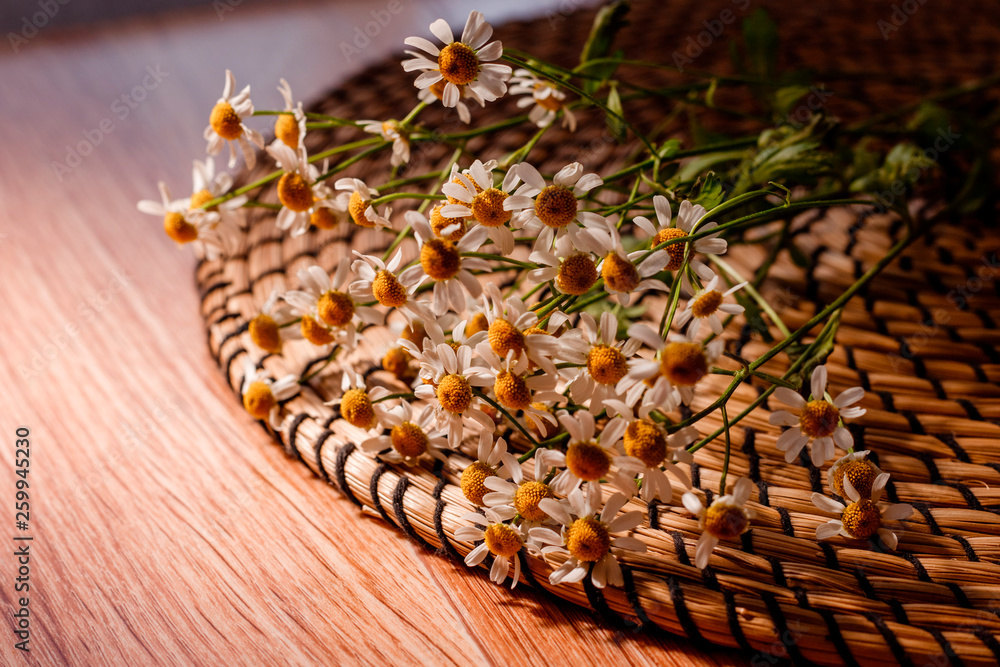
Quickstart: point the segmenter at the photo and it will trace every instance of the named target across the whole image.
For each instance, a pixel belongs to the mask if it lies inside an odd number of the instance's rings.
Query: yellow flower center
[[[451,374],[443,377],[438,385],[436,395],[443,409],[455,414],[463,413],[470,407],[472,400],[472,393],[470,385],[464,376],[457,374]]]
[[[408,341],[413,343],[419,347],[423,341],[427,336],[425,328],[422,322],[418,321],[414,321],[412,324],[408,324],[400,333],[400,337]]]
[[[519,357],[525,348],[524,334],[505,319],[497,319],[488,327],[488,338],[491,348],[496,354],[502,358],[506,358],[508,351],[514,350],[515,358]]]
[[[590,374],[597,383],[605,385],[615,385],[627,374],[627,362],[621,351],[606,344],[600,344],[592,347],[587,356],[587,367]]]
[[[511,212],[503,209],[503,205],[508,195],[496,188],[491,188],[482,192],[474,197],[471,208],[475,218],[482,226],[490,228],[500,227],[508,222],[511,218]]]
[[[522,545],[522,541],[520,536],[515,529],[505,524],[491,523],[484,532],[484,540],[489,550],[493,555],[510,558],[516,555],[520,550]]]
[[[413,376],[410,366],[410,356],[408,352],[400,347],[393,347],[388,350],[383,357],[382,362],[383,368],[394,375],[399,379],[405,381]]]
[[[260,314],[250,321],[248,328],[251,338],[255,345],[265,351],[276,354],[280,354],[282,347],[282,343],[279,328],[276,322],[270,315],[264,314]]]
[[[210,115],[210,125],[215,132],[224,139],[229,140],[236,140],[242,135],[243,131],[240,118],[229,102],[223,101],[216,104],[213,108]]]
[[[704,529],[711,535],[720,539],[732,539],[737,537],[747,530],[749,526],[749,520],[745,512],[740,508],[717,503],[713,503],[705,512],[704,521]]]
[[[667,252],[670,258],[664,270],[674,271],[678,270],[682,265],[687,243],[675,243],[664,248]],[[652,247],[654,247],[669,240],[682,237],[688,234],[680,229],[671,227],[660,230],[653,238]]]
[[[210,191],[206,189],[203,189],[191,195],[190,209],[199,209],[206,203],[215,198]],[[211,211],[218,210],[216,205],[208,208],[204,210]]]
[[[691,306],[692,315],[696,318],[704,318],[715,313],[723,301],[723,297],[722,293],[716,290],[711,290],[703,294],[695,299]]]
[[[348,212],[355,223],[360,226],[368,228],[375,228],[375,223],[367,218],[365,213],[370,204],[370,200],[363,199],[361,195],[358,191],[354,191],[351,195],[348,205]]]
[[[421,266],[426,274],[433,279],[439,281],[448,280],[456,276],[461,266],[461,259],[458,251],[452,242],[442,239],[434,238],[426,241],[421,248],[420,257]]]
[[[530,481],[520,484],[515,494],[513,503],[515,510],[527,521],[542,521],[548,517],[547,513],[540,509],[539,504],[542,499],[553,497],[553,493],[547,484],[537,481]]]
[[[272,408],[277,405],[277,401],[272,392],[269,384],[262,381],[256,381],[251,383],[243,397],[243,403],[247,412],[256,419],[261,420],[267,419]]]
[[[466,176],[468,180],[472,185],[475,190],[476,196],[484,191],[473,178],[466,173]],[[454,185],[459,185],[468,191],[468,184],[457,176],[451,181]],[[462,205],[467,205],[466,202],[461,201],[449,195],[447,198],[447,203],[455,205],[459,204]]]
[[[524,379],[508,371],[500,371],[495,379],[494,392],[499,402],[506,407],[514,409],[523,409],[530,405],[531,395]]]
[[[330,331],[311,316],[303,315],[300,326],[303,337],[314,345],[321,346],[329,344],[334,341],[334,335]]]
[[[317,305],[317,311],[323,322],[332,327],[344,327],[350,323],[355,313],[356,307],[349,295],[343,292],[335,291],[327,291],[320,298]]]
[[[482,312],[477,312],[468,321],[466,325],[465,333],[468,337],[482,331],[488,331],[490,327],[486,314]]]
[[[493,469],[485,463],[477,461],[471,464],[463,470],[460,480],[460,487],[465,497],[471,502],[477,505],[483,505],[483,497],[491,491],[485,485],[485,479],[494,475]]]
[[[661,429],[649,422],[637,420],[632,422],[626,429],[623,439],[624,448],[627,455],[641,460],[648,468],[658,468],[665,458],[667,451],[667,441]]]
[[[440,100],[443,99],[444,90],[447,83],[443,78],[430,86],[428,89],[432,94]]]
[[[333,210],[328,207],[322,206],[318,206],[310,216],[310,223],[319,229],[328,230],[334,229],[339,222]]]
[[[439,69],[444,80],[455,85],[459,86],[468,84],[475,80],[478,75],[480,66],[479,60],[475,52],[466,44],[459,42],[453,42],[442,49],[438,56]]]
[[[355,426],[366,430],[376,426],[376,416],[370,398],[365,390],[356,388],[346,391],[341,399],[340,410],[341,414],[347,422]]]
[[[381,270],[377,273],[372,285],[372,289],[375,297],[381,305],[388,307],[399,307],[404,305],[407,301],[407,291],[398,280],[391,272],[385,270]]]
[[[411,422],[404,422],[393,427],[390,432],[390,439],[393,447],[400,455],[406,458],[414,458],[419,456],[426,452],[428,444],[428,437],[419,426]]]
[[[544,109],[551,111],[559,111],[563,105],[562,101],[556,97],[556,95],[550,93],[550,94],[543,97],[536,95],[534,97],[536,104]],[[533,89],[538,92],[543,92],[543,88],[550,88],[552,87],[544,83],[536,83]]]
[[[832,404],[824,400],[814,400],[807,403],[800,413],[800,428],[802,432],[812,438],[820,438],[832,435],[837,427],[840,418],[838,409]]]
[[[279,199],[286,208],[295,212],[303,212],[312,207],[314,201],[311,189],[308,183],[297,172],[288,172],[283,175],[278,182],[277,191]]]
[[[557,286],[563,293],[577,296],[585,294],[594,284],[599,279],[595,263],[588,254],[580,253],[567,257],[560,265],[557,276]]]
[[[274,130],[275,136],[292,149],[297,149],[299,142],[299,126],[293,113],[288,113],[279,115],[275,122]]]
[[[701,344],[692,342],[673,342],[667,344],[661,354],[661,372],[672,384],[680,386],[693,386],[708,373],[708,362]]]
[[[610,534],[606,526],[595,518],[589,517],[583,517],[574,521],[569,528],[566,535],[566,546],[571,555],[581,562],[594,562],[599,560],[609,553],[611,539]]]
[[[841,497],[846,497],[845,485],[843,481],[846,476],[861,498],[867,498],[871,496],[873,484],[877,475],[874,467],[866,460],[850,460],[834,468],[833,479],[833,488]]]
[[[430,215],[430,222],[433,233],[437,236],[453,242],[458,242],[467,231],[467,218],[450,218],[444,217],[441,213],[444,203],[433,208]],[[458,225],[458,228],[447,235],[446,237],[442,234],[445,229],[454,225]]]
[[[592,441],[587,442],[574,442],[568,447],[565,460],[567,468],[577,477],[584,481],[597,481],[604,477],[610,469],[611,463],[611,456],[604,448]]]
[[[844,527],[851,536],[858,539],[867,539],[876,533],[881,526],[881,513],[877,505],[869,499],[861,499],[860,501],[852,503],[845,508],[842,515],[842,520]]]
[[[535,214],[547,227],[558,228],[565,227],[575,219],[577,212],[577,199],[571,190],[563,186],[551,185],[543,189],[537,196],[535,202]]]
[[[164,230],[171,239],[180,244],[184,244],[198,239],[198,232],[196,227],[187,221],[181,213],[175,212],[166,212],[164,219]]]
[[[602,276],[610,289],[617,292],[629,293],[639,285],[640,276],[635,266],[627,258],[623,258],[616,252],[612,251],[605,258],[602,268]]]

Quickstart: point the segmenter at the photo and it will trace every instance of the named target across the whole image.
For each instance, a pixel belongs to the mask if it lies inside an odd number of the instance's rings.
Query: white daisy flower
[[[289,83],[282,77],[277,89],[281,94],[285,103],[284,111],[288,113],[278,115],[275,122],[274,131],[276,142],[281,142],[293,150],[297,150],[304,139],[306,132],[306,118],[301,101],[296,104]]]
[[[520,518],[520,525],[527,528],[540,525],[549,519],[548,515],[540,508],[539,503],[542,499],[555,497],[551,487],[541,480],[544,476],[541,460],[535,457],[535,475],[533,480],[525,479],[521,466],[516,457],[509,453],[505,453],[502,458],[506,471],[512,476],[510,481],[494,476],[485,478],[484,484],[491,491],[483,496],[484,505],[499,512]]]
[[[702,219],[706,212],[704,206],[691,204],[688,200],[681,202],[677,218],[671,225],[672,211],[669,201],[663,195],[655,195],[653,200],[658,226],[654,226],[646,217],[635,217],[634,223],[652,237],[651,247],[655,247],[669,240],[689,235],[697,222]],[[720,255],[727,251],[727,242],[716,233],[705,236],[695,241],[693,251],[698,253]],[[670,271],[675,271],[681,268],[687,243],[675,243],[656,252],[667,253],[668,259],[664,268]],[[710,280],[714,274],[710,268],[698,259],[691,257],[690,266],[702,280]],[[719,226],[714,222],[707,222],[698,227],[697,232],[703,232]]]
[[[695,427],[686,427],[668,437],[660,426],[645,420],[634,420],[626,427],[622,440],[625,456],[615,459],[619,472],[611,478],[612,484],[620,491],[631,497],[637,494],[636,479],[642,481],[638,494],[647,504],[657,498],[668,503],[672,497],[672,484],[667,473],[674,475],[686,489],[692,488],[689,473],[679,466],[679,462],[690,464],[694,457],[683,448],[700,437]]]
[[[243,226],[242,213],[242,208],[248,200],[247,195],[241,195],[227,200],[215,206],[202,209],[205,203],[228,193],[233,184],[232,176],[226,172],[216,174],[214,159],[208,159],[204,161],[194,160],[192,172],[193,192],[190,202],[192,210],[204,210],[206,214],[217,213],[218,217],[217,227],[224,228],[220,233],[228,237],[235,234],[235,231]]]
[[[485,288],[487,331],[489,347],[496,355],[502,359],[512,352],[516,361],[524,357],[553,377],[558,373],[551,357],[558,354],[561,345],[566,344],[538,327],[539,321],[536,313],[528,308],[516,295],[504,300],[496,283],[490,282]],[[549,318],[548,326],[557,328],[568,319],[563,313],[555,312]]]
[[[486,101],[476,93],[469,86],[460,86],[460,92],[459,99],[453,107],[457,113],[461,121],[466,124],[471,123],[471,113],[468,105],[465,100],[470,100],[479,104],[480,107],[484,107]],[[445,88],[448,84],[443,78],[428,87],[419,91],[418,95],[418,99],[425,104],[432,104],[437,100],[443,102],[443,97]]]
[[[490,348],[489,342],[483,341],[475,348],[478,354],[488,365],[494,378],[493,393],[499,404],[511,411],[523,411],[527,419],[531,420],[540,431],[545,432],[544,422],[557,423],[555,417],[550,413],[532,406],[533,402],[556,402],[564,399],[563,395],[555,391],[557,376],[547,373],[533,374],[529,373],[529,359],[523,355],[516,357],[512,349],[503,360]]]
[[[172,199],[169,189],[164,182],[158,182],[162,201],[148,200],[138,201],[137,208],[141,212],[162,217],[164,230],[168,237],[180,245],[190,243],[194,244],[196,254],[211,259],[231,253],[237,242],[237,237],[233,228],[219,224],[219,212],[210,212],[200,208],[192,208],[190,198]]]
[[[460,519],[475,524],[470,526],[462,526],[455,531],[456,539],[467,542],[483,541],[467,555],[464,561],[470,567],[478,566],[490,553],[495,557],[490,572],[490,580],[501,586],[509,575],[511,560],[514,567],[511,588],[515,588],[520,578],[520,561],[518,553],[526,542],[522,527],[504,523],[512,517],[497,509],[485,508],[482,514],[474,512],[462,515]]]
[[[319,347],[336,342],[345,347],[352,347],[351,343],[355,341],[359,323],[372,324],[383,324],[384,316],[374,308],[358,305],[350,295],[341,290],[348,277],[351,259],[344,256],[338,264],[333,279],[319,266],[311,266],[297,272],[302,289],[287,292],[283,298],[291,305],[293,313],[302,318],[301,329],[303,337]]]
[[[252,342],[260,349],[273,354],[281,354],[284,340],[301,338],[300,329],[289,326],[296,318],[290,305],[281,299],[281,293],[275,288],[261,307],[259,314],[248,323],[248,332]]]
[[[684,309],[677,313],[674,321],[678,327],[682,328],[690,322],[686,333],[688,337],[693,339],[697,336],[702,322],[707,320],[713,333],[720,336],[723,332],[723,325],[718,314],[720,312],[730,315],[740,314],[744,312],[744,307],[734,303],[725,303],[724,299],[732,295],[748,283],[740,283],[723,292],[717,290],[719,279],[718,274],[713,274],[711,280],[688,300]]]
[[[670,292],[667,284],[651,277],[663,270],[668,259],[666,255],[655,253],[641,260],[647,251],[637,251],[627,254],[624,249],[616,225],[608,219],[607,224],[608,235],[603,237],[605,244],[601,253],[603,257],[598,267],[604,282],[605,290],[616,297],[623,306],[628,305],[633,293],[651,290],[658,290],[664,293]],[[633,263],[640,259],[638,265]]]
[[[503,204],[510,209],[518,211],[511,224],[529,234],[538,234],[533,250],[547,251],[552,248],[552,244],[556,237],[564,235],[575,223],[603,229],[606,224],[604,217],[596,213],[581,210],[582,198],[591,190],[603,184],[603,180],[595,173],[584,173],[583,166],[577,162],[569,164],[557,172],[551,185],[546,185],[545,180],[533,166],[526,162],[518,164],[517,176],[539,193],[533,196],[524,195],[510,196]]]
[[[842,497],[847,497],[844,482],[845,477],[849,479],[861,497],[871,497],[875,479],[883,471],[876,465],[867,459],[868,449],[858,452],[851,452],[836,461],[830,468],[827,476],[829,488],[833,490]]]
[[[338,198],[338,204],[347,211],[351,219],[359,226],[381,230],[387,228],[392,229],[389,219],[392,211],[392,207],[386,206],[381,214],[375,210],[371,203],[372,199],[378,197],[378,191],[367,186],[366,182],[356,178],[341,178],[336,181],[335,188],[343,192]]]
[[[422,363],[425,353],[434,359],[438,345],[453,343],[458,346],[464,346],[473,349],[486,337],[486,332],[482,331],[469,334],[468,324],[466,320],[459,321],[455,313],[448,313],[442,317],[423,320],[413,320],[412,328],[415,324],[422,338],[419,343],[415,342],[414,337],[401,336],[396,342]],[[429,380],[433,378],[436,367],[432,364],[421,370],[422,377]],[[444,333],[447,328],[450,332],[450,337]]]
[[[620,418],[615,418],[608,421],[599,435],[596,434],[596,423],[594,417],[587,411],[579,410],[574,415],[564,412],[560,413],[559,421],[571,436],[565,453],[552,449],[536,452],[536,457],[541,455],[543,468],[563,468],[550,482],[552,489],[558,494],[564,496],[584,482],[598,482],[607,476],[616,460],[617,454],[616,446],[622,438],[627,426],[627,420]]]
[[[229,142],[230,154],[228,165],[232,169],[236,164],[236,152],[233,142],[239,143],[248,169],[253,169],[256,163],[256,156],[253,145],[263,149],[264,143],[262,135],[244,124],[243,119],[253,114],[254,109],[250,96],[250,89],[249,85],[237,94],[233,94],[236,84],[232,71],[227,70],[223,94],[211,111],[209,124],[204,131],[204,139],[208,142],[207,153],[213,156],[219,153],[225,143]]]
[[[267,421],[274,430],[281,430],[282,426],[281,413],[281,402],[291,398],[298,393],[300,386],[298,377],[291,374],[285,376],[277,380],[273,380],[266,371],[257,368],[254,362],[247,358],[244,363],[244,378],[241,390],[244,408],[254,419]]]
[[[590,412],[595,415],[604,409],[605,402],[611,399],[622,400],[629,405],[634,404],[644,387],[635,388],[642,383],[636,380],[627,380],[629,360],[635,355],[641,344],[640,340],[633,338],[623,341],[617,341],[618,320],[611,311],[605,311],[601,316],[600,328],[589,313],[582,313],[580,317],[584,336],[579,347],[565,345],[561,355],[567,362],[580,365],[580,367],[563,369],[559,372],[569,383],[570,396],[575,404],[583,405],[589,400]]]
[[[404,40],[407,45],[424,51],[427,55],[412,51],[406,51],[413,58],[403,61],[404,71],[422,71],[415,81],[415,87],[425,89],[442,80],[446,82],[441,97],[444,107],[456,107],[461,96],[461,89],[466,87],[485,101],[493,101],[505,94],[507,90],[506,82],[511,76],[510,66],[493,63],[502,57],[502,46],[500,41],[488,42],[493,30],[481,12],[474,11],[470,14],[460,40],[456,40],[447,22],[440,18],[430,25],[430,31],[445,45],[442,49],[423,37],[411,36]]]
[[[820,466],[834,456],[834,445],[849,451],[853,445],[853,436],[842,424],[842,420],[856,418],[865,414],[866,410],[859,407],[849,407],[864,397],[864,388],[854,387],[844,391],[831,401],[826,401],[827,371],[825,364],[813,369],[810,380],[811,393],[808,402],[796,391],[783,387],[776,388],[774,395],[778,400],[799,410],[798,416],[784,410],[774,411],[769,418],[771,424],[792,427],[780,435],[775,446],[785,453],[786,462],[793,462],[804,447],[811,442],[811,459],[814,466]]]
[[[441,188],[449,198],[448,203],[442,207],[440,213],[444,218],[474,219],[482,226],[489,229],[489,237],[503,255],[511,255],[515,246],[514,236],[508,225],[513,212],[505,207],[505,202],[511,195],[530,196],[538,193],[529,184],[522,184],[518,188],[517,164],[507,171],[500,188],[495,187],[493,173],[497,162],[491,161],[484,165],[480,160],[476,160],[465,174],[453,169],[452,180]]]
[[[474,387],[486,387],[493,383],[493,376],[481,367],[472,365],[472,348],[460,345],[457,351],[447,343],[438,345],[433,352],[423,351],[422,373],[430,372],[427,376],[433,384],[422,384],[413,391],[417,397],[429,401],[435,408],[439,426],[447,429],[450,446],[455,449],[460,446],[466,426],[489,433],[494,431],[495,425],[493,419],[481,409],[485,402],[473,393]]]
[[[386,308],[397,308],[408,313],[413,317],[424,321],[433,319],[433,315],[424,303],[416,300],[414,296],[419,286],[426,280],[426,276],[412,271],[404,282],[396,273],[402,262],[402,251],[398,249],[387,265],[379,258],[369,255],[365,255],[355,250],[354,254],[357,258],[351,266],[358,279],[351,283],[349,293],[357,301],[376,301]]]
[[[322,208],[331,209],[336,207],[336,202],[331,197],[331,191],[323,181],[318,181],[319,171],[314,165],[308,162],[304,146],[295,151],[278,140],[265,150],[285,172],[278,181],[277,192],[282,207],[277,216],[276,223],[278,229],[289,230],[292,237],[302,236],[308,230],[312,221],[322,216],[337,218],[335,213],[331,212],[319,213]]]
[[[420,264],[404,270],[400,275],[402,281],[412,280],[414,275],[427,274],[434,282],[432,301],[432,312],[439,317],[451,309],[461,313],[466,306],[465,292],[476,298],[482,293],[482,286],[471,270],[490,271],[492,267],[486,259],[471,257],[462,257],[463,253],[476,252],[488,236],[488,229],[480,226],[469,231],[456,243],[435,236],[426,217],[416,211],[407,211],[404,215],[406,221],[412,227],[420,249]]]
[[[696,548],[695,565],[702,570],[707,566],[712,552],[720,540],[733,540],[751,529],[751,521],[755,514],[744,506],[751,496],[753,484],[748,478],[741,478],[736,482],[732,493],[715,498],[708,508],[704,507],[700,499],[692,492],[685,493],[682,498],[684,506],[699,519],[699,526],[703,531]]]
[[[351,425],[366,431],[370,431],[380,427],[380,423],[385,411],[384,407],[375,402],[391,394],[385,387],[376,386],[369,389],[364,377],[352,369],[345,367],[343,371],[341,389],[342,395],[323,404],[338,407],[341,417]]]
[[[548,546],[541,549],[544,556],[565,555],[567,559],[551,573],[549,580],[551,584],[580,582],[589,572],[594,587],[603,588],[608,584],[622,586],[624,582],[620,566],[612,549],[646,552],[646,544],[634,537],[615,535],[633,530],[643,521],[643,511],[634,511],[618,514],[629,499],[623,494],[613,494],[601,509],[601,484],[591,483],[583,489],[574,489],[563,502],[548,498],[540,500],[540,507],[561,525],[560,533],[545,527],[536,527],[529,530],[529,539]]]
[[[671,332],[666,342],[656,332],[644,323],[635,323],[627,329],[631,340],[638,341],[657,351],[657,359],[641,359],[631,362],[627,376],[632,382],[656,379],[652,388],[646,395],[649,400],[661,401],[668,406],[672,398],[672,389],[676,389],[683,404],[689,405],[694,397],[694,390],[699,381],[708,375],[713,365],[722,352],[725,344],[720,337],[706,344]]]
[[[846,505],[815,492],[812,495],[812,502],[819,509],[839,515],[840,519],[832,520],[816,528],[816,539],[823,540],[839,535],[855,539],[867,539],[877,534],[889,549],[896,549],[898,542],[897,537],[893,531],[883,526],[883,521],[900,520],[910,517],[914,508],[908,504],[893,504],[880,502],[883,490],[890,477],[889,473],[880,473],[874,480],[870,497],[862,497],[853,486],[850,477],[845,477],[843,481],[846,496],[850,503]]]
[[[490,477],[510,478],[510,473],[503,462],[507,449],[506,441],[501,438],[494,442],[492,432],[484,430],[480,432],[477,453],[477,459],[471,462],[463,468],[460,478],[460,487],[466,499],[478,506],[484,506],[484,497],[490,491],[485,483]]]
[[[517,100],[518,108],[532,107],[529,113],[529,120],[541,128],[551,125],[559,112],[563,111],[563,126],[573,132],[577,131],[576,117],[566,104],[567,95],[553,83],[539,78],[533,73],[525,69],[519,69],[514,71],[511,81],[510,94],[524,96]]]
[[[527,279],[533,283],[540,283],[554,280],[557,288],[561,293],[579,296],[587,293],[599,278],[597,265],[603,256],[602,252],[610,243],[610,239],[602,238],[610,235],[599,230],[570,227],[570,233],[556,239],[553,250],[535,250],[529,256],[529,261],[536,263],[539,267],[528,272]]]
[[[400,131],[399,121],[393,120],[382,121],[374,120],[362,120],[357,122],[363,131],[379,135],[387,141],[391,141],[393,145],[390,163],[392,167],[396,168],[409,162],[411,153],[409,136]]]
[[[423,406],[416,417],[412,406],[408,401],[402,400],[399,405],[386,409],[380,409],[380,403],[374,406],[379,415],[379,421],[389,432],[363,441],[360,446],[363,451],[378,455],[381,460],[391,463],[400,463],[410,466],[418,464],[425,453],[444,462],[448,459],[442,451],[448,444],[444,434],[434,429],[435,416],[432,408],[427,405]]]

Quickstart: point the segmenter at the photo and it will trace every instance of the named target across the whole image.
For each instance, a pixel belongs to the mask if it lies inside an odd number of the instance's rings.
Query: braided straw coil
[[[551,565],[522,553],[522,579],[576,604],[591,606],[613,623],[680,634],[699,642],[762,650],[781,642],[792,661],[826,664],[942,664],[942,657],[968,665],[1000,663],[1000,357],[995,323],[1000,316],[998,237],[979,221],[939,221],[847,305],[828,365],[833,395],[848,386],[863,386],[867,413],[851,426],[857,449],[871,449],[870,459],[892,476],[887,499],[912,504],[917,511],[901,525],[897,552],[842,538],[817,543],[814,529],[828,519],[809,499],[814,491],[830,495],[825,476],[806,457],[789,465],[774,445],[780,429],[769,425],[767,401],[734,429],[731,479],[748,476],[756,487],[750,504],[756,513],[753,529],[738,542],[721,542],[704,572],[692,565],[699,524],[682,507],[679,488],[670,503],[631,504],[649,517],[634,533],[648,545],[647,553],[620,556],[626,587],[597,590],[590,583],[550,586]],[[457,472],[475,457],[473,444],[451,454],[449,465],[406,468],[383,464],[355,447],[366,436],[323,403],[338,394],[341,363],[366,374],[370,382],[400,389],[378,363],[395,337],[384,327],[368,329],[358,349],[326,368],[308,343],[288,343],[283,356],[263,355],[248,342],[247,325],[273,290],[295,289],[298,270],[315,263],[329,271],[353,250],[380,255],[393,235],[346,225],[293,238],[275,228],[273,214],[252,208],[239,252],[225,259],[200,262],[196,274],[211,351],[238,396],[247,355],[275,377],[320,371],[307,388],[284,404],[284,429],[273,434],[287,452],[358,505],[372,509],[417,541],[461,559],[474,546],[453,539],[461,515],[474,509],[457,487]],[[852,29],[863,24],[878,41],[879,8],[865,2],[818,27],[814,7],[774,11],[783,35],[809,34],[787,50],[792,61],[826,69],[832,57],[845,71],[891,61],[893,75],[945,80],[990,68],[967,54],[994,53],[999,24],[969,16],[960,59],[918,13],[905,34],[883,43],[856,39]],[[761,289],[791,329],[799,327],[882,257],[903,232],[899,220],[852,207],[798,214],[792,225],[792,241],[812,261],[806,271],[781,254]],[[390,118],[413,106],[412,78],[393,60],[369,69],[319,101],[313,110],[350,118]],[[716,11],[695,2],[639,2],[620,38],[629,56],[662,60],[685,43],[675,26],[701,26]],[[600,174],[613,171],[634,147],[617,145],[605,134],[602,116],[584,113],[577,134],[553,128],[531,154],[531,161],[548,173],[573,160]],[[497,29],[505,44],[532,51],[562,65],[574,65],[594,13],[581,10]],[[725,446],[718,440],[697,452],[692,470],[693,486],[709,501],[719,484]],[[858,112],[847,99],[873,99],[880,109],[905,103],[913,89],[846,82],[839,113]],[[469,143],[470,152],[488,160],[524,144],[532,129],[521,127]],[[737,321],[727,329],[728,350],[752,360],[770,347]],[[768,249],[758,244],[738,247],[729,259],[745,275],[752,275]],[[415,145],[411,169],[439,168],[448,157],[444,148]],[[307,143],[310,154],[349,141],[346,129],[310,132]],[[474,122],[483,127],[516,114],[510,99],[474,111]],[[751,403],[766,386],[755,381],[739,387],[730,405],[732,414]],[[345,173],[360,178],[389,171],[385,152]],[[463,126],[439,106],[427,111],[427,125],[452,132]],[[665,111],[661,100],[634,111],[633,122],[649,129]],[[699,56],[698,69],[724,68],[724,45]],[[711,375],[704,395],[722,392],[729,378]],[[770,362],[768,371],[780,375],[789,362],[783,355]],[[962,4],[949,19],[959,25],[970,11]],[[703,422],[709,430],[723,425],[715,413]],[[662,302],[644,301],[650,313],[660,313]],[[266,173],[263,167],[241,179],[248,183]],[[278,201],[271,186],[262,200]],[[403,244],[407,260],[416,246]]]

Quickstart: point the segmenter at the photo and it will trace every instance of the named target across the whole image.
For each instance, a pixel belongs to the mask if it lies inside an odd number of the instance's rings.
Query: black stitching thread
[[[790,537],[795,537],[795,532],[790,518],[790,514],[786,508],[781,507],[777,507],[781,523],[782,533]]]
[[[435,500],[436,504],[433,519],[435,531],[441,544],[441,548],[438,549],[438,553],[445,554],[457,560],[463,560],[460,554],[448,538],[443,526],[443,511],[446,504],[442,497],[443,490],[447,484],[447,479],[440,478],[434,489],[432,496]],[[528,577],[529,583],[535,584],[529,570]],[[522,572],[527,566],[526,561],[522,561]]]
[[[305,465],[305,461],[301,453],[296,445],[297,430],[301,424],[309,415],[305,413],[299,413],[292,420],[288,427],[288,435],[286,453],[291,456],[294,456],[297,460]]]
[[[840,570],[839,561],[835,549],[828,543],[822,541],[818,543],[824,553],[825,562],[828,568],[836,570]]]
[[[424,540],[415,530],[410,523],[405,511],[404,500],[405,492],[411,479],[405,475],[401,475],[394,489],[392,503],[395,516],[398,524],[407,536],[426,547],[432,549],[431,545]]]
[[[318,473],[322,480],[328,484],[332,483],[329,475],[325,468],[322,456],[322,449],[327,439],[331,437],[333,433],[330,429],[326,428],[318,437],[314,445],[314,460]]]
[[[636,625],[626,620],[612,610],[608,604],[603,594],[603,591],[595,586],[592,581],[592,577],[588,574],[582,581],[588,600],[591,606],[597,613],[603,622],[610,626],[620,630],[623,629],[634,630]]]
[[[932,515],[929,507],[926,503],[920,502],[912,502],[911,505],[915,509],[922,515],[931,531],[936,535],[943,535],[943,532]]]
[[[1000,663],[1000,643],[989,631],[984,628],[975,628],[974,633],[994,655],[999,665]]]
[[[722,592],[725,604],[727,620],[731,635],[741,649],[750,652],[754,650],[752,646],[748,641],[739,622],[739,616],[736,607],[734,594],[728,590],[723,590]]]
[[[953,534],[948,536],[950,537],[958,542],[963,548],[968,559],[973,562],[979,562],[980,560],[974,549],[967,539],[963,536],[958,534]]]
[[[864,614],[876,627],[884,639],[897,663],[905,667],[912,667],[913,663],[892,631],[881,617],[876,613],[870,612]]]
[[[931,634],[941,647],[942,651],[942,655],[951,666],[958,667],[964,667],[964,662],[958,654],[954,650],[941,631],[932,627],[924,628]]]
[[[943,443],[947,445],[953,452],[958,460],[965,463],[971,463],[971,459],[968,454],[961,446],[952,433],[938,433],[933,435]]]
[[[650,528],[655,529],[659,529],[659,507],[660,503],[655,499],[647,504],[648,519]]]
[[[622,562],[620,566],[622,574],[625,595],[639,621],[639,627],[642,631],[651,632],[659,629],[648,616],[642,606],[635,586],[634,579],[631,568]]]
[[[776,629],[778,637],[783,640],[787,637],[793,636],[790,632],[782,609],[775,596],[767,591],[761,593],[761,597],[765,603]],[[796,641],[782,641],[790,657],[795,664],[807,664],[811,662],[805,659],[798,647]]]
[[[853,573],[862,591],[868,599],[879,600],[877,593],[861,567],[855,567]]]
[[[901,602],[895,599],[890,599],[888,603],[893,614],[897,621],[901,624],[906,625],[910,624],[908,617]]]
[[[748,475],[753,483],[761,483],[760,466],[760,456],[755,449],[755,432],[752,427],[747,427],[744,431],[744,443],[741,450],[747,457],[749,469]]]
[[[702,581],[706,588],[716,592],[720,592],[721,588],[714,570],[711,566],[707,566],[701,571]]]
[[[369,489],[370,495],[373,501],[374,507],[386,522],[393,523],[383,506],[378,491],[378,485],[380,478],[389,468],[385,463],[380,463],[370,478]]]
[[[708,645],[697,626],[694,622],[686,605],[683,589],[677,580],[672,575],[666,578],[672,603],[679,623],[687,638],[698,646],[703,647]]]
[[[818,609],[817,611],[822,617],[826,623],[829,634],[829,639],[834,645],[839,655],[843,661],[846,667],[861,667],[854,657],[849,646],[844,639],[838,624],[833,613],[825,609]]]
[[[674,530],[671,533],[676,556],[682,565],[689,566],[693,565],[687,552],[683,536],[680,531]]]
[[[356,447],[354,443],[348,443],[338,450],[335,460],[333,473],[337,484],[343,494],[352,502],[359,507],[363,506],[362,502],[355,496],[346,479],[345,464],[350,455],[355,451]]]
[[[974,607],[962,588],[957,584],[949,582],[945,584],[951,592],[960,606],[964,608],[973,609]]]

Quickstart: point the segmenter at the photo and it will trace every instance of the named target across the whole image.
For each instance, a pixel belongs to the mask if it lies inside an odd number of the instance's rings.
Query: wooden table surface
[[[136,200],[157,197],[156,181],[163,178],[179,193],[190,187],[190,159],[204,156],[201,134],[228,67],[253,88],[259,108],[278,107],[277,78],[287,77],[298,97],[310,98],[362,66],[400,48],[406,34],[424,34],[430,21],[441,15],[457,25],[475,4],[454,0],[400,1],[401,11],[348,63],[342,44],[389,2],[285,3],[279,8],[223,0],[182,13],[40,34],[0,49],[0,139],[6,155],[0,165],[0,299],[5,323],[0,329],[0,431],[3,447],[0,493],[9,539],[14,536],[14,439],[18,425],[31,429],[30,474],[30,554],[30,655],[15,650],[11,611],[16,607],[14,547],[0,549],[0,591],[5,617],[1,654],[3,664],[496,664],[746,664],[750,656],[724,651],[700,652],[681,639],[615,634],[586,611],[557,605],[525,588],[512,592],[491,584],[485,574],[427,552],[381,521],[371,518],[283,454],[241,408],[208,355],[192,274],[194,259],[164,236],[159,221],[136,211]],[[571,11],[584,2],[519,0],[489,13],[494,22],[528,12]]]

